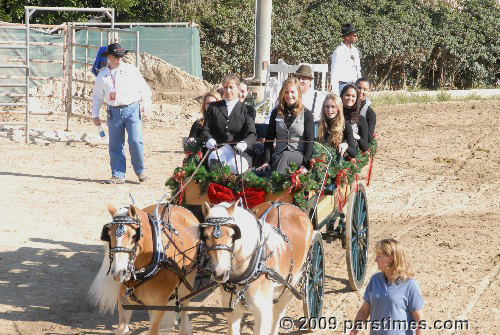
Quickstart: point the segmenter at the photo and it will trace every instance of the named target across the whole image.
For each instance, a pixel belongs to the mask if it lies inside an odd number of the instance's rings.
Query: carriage
[[[306,200],[302,202],[301,207],[308,215],[313,227],[314,231],[311,247],[309,254],[307,270],[300,288],[303,295],[303,304],[304,316],[310,318],[320,318],[322,314],[322,308],[324,292],[325,270],[324,243],[330,244],[335,241],[339,241],[346,254],[347,271],[350,285],[352,290],[359,290],[362,286],[365,279],[368,253],[369,233],[369,223],[367,199],[364,185],[358,175],[361,171],[361,166],[352,176],[352,181],[347,175],[349,168],[340,169],[334,178],[335,182],[327,185],[324,178],[319,191],[305,192]],[[203,223],[204,218],[201,209],[203,203],[212,201],[200,183],[191,181],[184,185],[180,205],[188,209]],[[281,202],[295,204],[295,200],[289,188],[277,193],[265,193],[264,202]],[[368,155],[369,168],[366,178],[368,185],[370,180],[374,155],[376,150],[376,144],[372,149],[372,153]],[[323,161],[323,166],[333,163],[333,159]],[[357,164],[356,160],[351,160],[351,166]]]

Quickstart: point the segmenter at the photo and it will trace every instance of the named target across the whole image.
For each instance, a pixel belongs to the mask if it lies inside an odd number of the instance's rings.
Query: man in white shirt
[[[312,69],[309,65],[304,64],[299,66],[299,67],[294,76],[299,80],[302,94],[302,102],[304,106],[313,113],[315,122],[319,122],[321,118],[321,110],[325,97],[325,93],[312,88],[313,84],[314,76]]]
[[[343,42],[333,51],[331,58],[332,59],[331,66],[331,82],[332,92],[340,96],[341,89],[348,84],[354,84],[357,79],[361,77],[361,72],[360,57],[358,49],[354,45],[358,40],[357,32],[353,24],[349,23],[343,25],[341,29],[343,38]]]
[[[142,119],[146,109],[150,107],[152,92],[138,69],[132,65],[121,61],[128,51],[121,48],[120,43],[113,43],[108,46],[107,52],[101,55],[108,57],[108,65],[99,72],[92,95],[93,105],[92,111],[94,124],[100,127],[100,109],[105,101],[107,105],[107,120],[109,132],[109,149],[112,178],[105,183],[112,184],[123,184],[125,180],[126,165],[125,148],[125,129],[128,134],[128,140],[131,162],[140,182],[144,182],[148,178],[144,173],[144,155],[142,131]]]

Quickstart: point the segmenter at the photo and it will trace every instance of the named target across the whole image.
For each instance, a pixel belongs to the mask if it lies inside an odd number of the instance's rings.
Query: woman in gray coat
[[[289,78],[284,82],[279,94],[278,101],[278,105],[271,113],[269,125],[266,137],[264,164],[257,170],[265,170],[270,168],[270,171],[277,171],[283,173],[292,162],[297,164],[297,166],[305,168],[309,167],[309,162],[312,156],[314,136],[314,116],[309,110],[305,109],[302,103],[302,97],[299,80],[296,78]],[[273,148],[273,140],[276,140],[276,144]]]

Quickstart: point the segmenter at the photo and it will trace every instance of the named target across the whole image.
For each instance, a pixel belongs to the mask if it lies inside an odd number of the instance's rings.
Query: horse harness
[[[259,241],[259,245],[252,254],[250,265],[243,274],[235,278],[231,278],[222,285],[225,291],[231,293],[231,299],[230,304],[232,308],[240,301],[244,307],[247,307],[244,295],[251,283],[257,279],[264,273],[268,279],[284,286],[283,290],[278,298],[272,302],[276,304],[287,288],[299,299],[303,299],[302,295],[291,285],[293,266],[293,255],[291,258],[289,272],[285,280],[276,270],[266,266],[266,261],[274,255],[272,251],[266,255],[266,241],[264,238],[263,225],[267,216],[273,208],[278,208],[278,227],[271,226],[288,244],[292,251],[292,246],[288,238],[281,229],[280,214],[280,206],[284,204],[280,202],[273,202],[271,206],[267,209],[260,219],[256,218],[260,233]],[[228,226],[234,230],[233,243],[231,247],[221,244],[216,244],[209,248],[207,252],[213,250],[224,250],[230,252],[230,272],[233,270],[232,263],[234,256],[234,242],[241,237],[241,231],[232,218],[221,217],[207,218],[205,222],[200,224],[200,237],[204,239],[203,231],[206,227],[215,226],[212,236],[216,239],[223,237],[223,232],[220,226]],[[235,294],[236,300],[232,301]],[[237,290],[240,285],[241,289]]]
[[[128,298],[137,303],[144,305],[142,301],[136,297],[133,291],[151,279],[163,268],[169,269],[177,275],[182,283],[192,292],[192,288],[185,278],[189,273],[179,267],[179,265],[170,257],[166,257],[166,251],[171,244],[182,254],[186,257],[185,252],[181,251],[173,241],[173,234],[178,236],[182,245],[182,240],[178,232],[170,223],[170,203],[164,207],[164,211],[168,209],[167,223],[162,220],[156,220],[152,215],[148,214],[148,220],[151,227],[153,243],[153,255],[151,263],[147,266],[135,271],[135,264],[139,242],[143,235],[141,222],[138,216],[134,218],[127,216],[114,217],[113,221],[103,226],[101,234],[101,240],[109,243],[109,253],[110,265],[108,269],[107,275],[109,274],[115,253],[122,252],[130,254],[127,269],[131,274],[131,278],[126,284],[126,288],[122,303],[125,303]],[[132,248],[118,247],[111,248],[111,239],[109,235],[109,231],[112,225],[118,225],[114,235],[119,238],[125,234],[125,225],[133,225],[137,223],[134,246]],[[169,240],[164,248],[161,235],[163,231]],[[138,282],[131,286],[127,285],[135,281]]]

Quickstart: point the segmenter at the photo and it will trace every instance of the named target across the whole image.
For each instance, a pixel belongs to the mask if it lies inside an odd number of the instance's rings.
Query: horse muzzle
[[[226,282],[229,278],[229,271],[226,272],[220,275],[217,275],[215,271],[212,274],[212,280],[213,280],[218,283],[222,284]]]
[[[114,280],[117,281],[122,282],[122,283],[130,280],[131,276],[131,275],[130,271],[126,270],[121,270],[116,272],[112,271],[111,270],[111,274]]]

